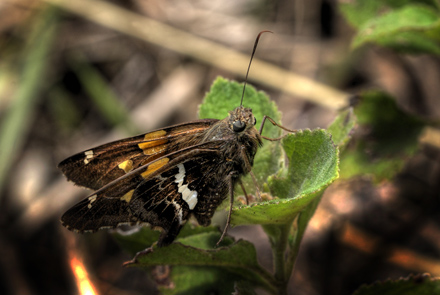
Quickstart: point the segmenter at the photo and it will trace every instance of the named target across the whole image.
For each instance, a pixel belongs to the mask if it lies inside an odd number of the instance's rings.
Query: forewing
[[[198,138],[213,124],[218,121],[213,119],[206,119],[173,126],[151,132],[137,136],[116,141],[109,143],[81,152],[70,157],[61,162],[58,166],[68,179],[78,185],[96,190],[138,168],[143,166],[147,166],[155,160],[179,149],[197,144]]]

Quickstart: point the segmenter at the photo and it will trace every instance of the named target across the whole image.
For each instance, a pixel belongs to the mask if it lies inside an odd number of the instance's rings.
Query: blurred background
[[[342,15],[337,0],[224,1],[150,0],[79,1],[43,0],[2,0],[0,7],[0,294],[87,294],[81,288],[87,284],[95,294],[156,294],[154,280],[141,270],[121,267],[122,263],[132,257],[122,251],[106,231],[91,235],[75,235],[61,226],[59,219],[63,212],[90,192],[68,183],[55,166],[66,157],[90,147],[164,126],[197,119],[198,106],[217,75],[243,82],[255,36],[262,30],[270,30],[275,33],[262,36],[248,82],[268,93],[283,113],[283,125],[291,129],[326,127],[335,117],[339,108],[348,105],[350,95],[369,89],[380,89],[393,96],[399,107],[407,113],[435,124],[439,118],[440,66],[438,57],[431,55],[400,55],[387,48],[370,46],[353,51],[349,47],[355,32]],[[398,174],[384,181],[365,175],[339,181],[329,188],[308,228],[291,282],[291,294],[350,294],[362,284],[424,272],[440,276],[439,179],[439,145],[435,130],[431,128],[411,157],[407,157]],[[250,240],[258,246],[260,263],[271,270],[269,243],[259,226],[231,229],[230,234]]]

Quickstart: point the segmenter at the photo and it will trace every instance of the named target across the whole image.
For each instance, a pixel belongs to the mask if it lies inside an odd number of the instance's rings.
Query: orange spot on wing
[[[131,160],[127,160],[118,165],[118,167],[123,170],[124,170],[125,174],[126,173],[132,170],[133,166],[133,161]]]
[[[120,200],[124,201],[128,203],[130,202],[134,192],[134,189],[132,189],[121,197]]]
[[[156,146],[144,149],[143,152],[146,155],[151,155],[162,152],[166,150],[166,146],[162,145],[163,146]]]
[[[138,145],[144,152],[144,154],[149,155],[147,152],[151,151],[151,148],[156,147],[156,149],[158,149],[157,147],[164,144],[168,142],[168,140],[166,139],[162,139],[158,140],[150,141],[139,143]],[[161,148],[164,149],[164,147]]]
[[[141,174],[141,175],[143,178],[147,178],[148,176],[162,167],[167,163],[169,162],[169,158],[163,158],[149,165],[146,171]]]
[[[157,131],[145,134],[144,139],[146,141],[154,140],[154,139],[165,136],[167,132],[164,130],[161,130]]]

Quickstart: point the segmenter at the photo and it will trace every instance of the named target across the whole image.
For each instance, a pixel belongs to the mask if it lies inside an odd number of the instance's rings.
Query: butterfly
[[[240,105],[229,113],[224,120],[204,119],[176,125],[153,131],[141,135],[112,142],[78,153],[62,161],[58,166],[68,179],[78,185],[96,191],[65,212],[61,219],[63,225],[70,230],[77,232],[94,232],[101,229],[114,228],[124,224],[133,225],[148,224],[163,230],[156,245],[160,247],[171,244],[192,214],[201,226],[209,226],[216,208],[230,195],[230,203],[227,224],[220,239],[222,241],[230,222],[235,185],[241,182],[240,178],[250,172],[259,194],[258,185],[252,172],[253,161],[258,149],[262,146],[262,139],[275,140],[261,135],[266,120],[289,132],[295,132],[277,124],[273,119],[265,116],[258,131],[255,126],[257,122],[250,108],[246,108],[242,106],[246,83],[245,82]],[[256,38],[245,81],[249,72],[250,65],[260,37],[263,31]]]

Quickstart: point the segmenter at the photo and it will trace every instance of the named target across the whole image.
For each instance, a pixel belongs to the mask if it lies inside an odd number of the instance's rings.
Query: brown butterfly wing
[[[219,120],[207,119],[172,126],[133,137],[112,142],[78,153],[62,161],[58,166],[61,171],[66,175],[67,179],[80,186],[96,190],[138,168],[146,165],[159,158],[172,152],[195,144],[208,128]]]
[[[67,211],[62,217],[62,222],[68,229],[78,232],[93,232],[101,229],[112,228],[125,224],[142,224],[146,223],[162,228],[163,232],[159,240],[159,245],[163,246],[172,242],[175,238],[193,210],[212,215],[218,205],[227,196],[227,185],[222,182],[223,190],[212,178],[216,176],[221,141],[215,141],[189,147],[167,155],[155,160],[150,163],[128,173],[115,181],[111,182]],[[222,196],[215,205],[204,208],[207,200],[221,192]]]

